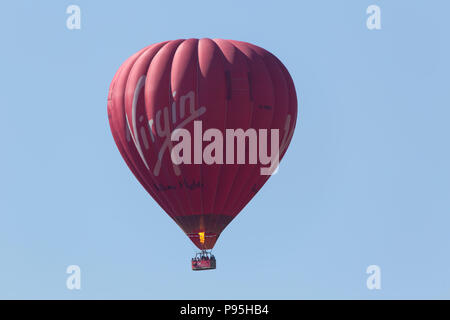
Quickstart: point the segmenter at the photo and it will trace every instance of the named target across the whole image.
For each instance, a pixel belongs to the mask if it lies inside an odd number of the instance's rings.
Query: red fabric
[[[220,129],[225,137],[225,129],[279,129],[280,160],[284,155],[294,132],[297,115],[297,99],[294,84],[287,70],[277,58],[266,50],[246,42],[218,39],[182,39],[153,44],[141,50],[126,60],[113,78],[108,95],[108,116],[113,137],[122,156],[133,173],[147,191],[200,249],[211,249],[222,231],[245,206],[270,177],[259,174],[262,164],[248,164],[248,156],[245,164],[182,164],[174,167],[170,155],[170,133],[178,126],[188,130],[194,138],[194,120],[201,121],[203,132],[210,128]],[[205,232],[204,243],[200,243],[198,232]],[[226,154],[224,145],[224,162]]]

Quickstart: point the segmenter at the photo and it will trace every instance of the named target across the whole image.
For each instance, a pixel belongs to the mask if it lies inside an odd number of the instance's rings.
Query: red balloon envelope
[[[270,176],[262,173],[262,169],[271,167],[261,153],[274,157],[271,147],[279,143],[277,158],[281,160],[292,138],[297,116],[297,99],[294,84],[286,68],[272,53],[252,44],[233,40],[213,39],[182,39],[153,44],[139,51],[126,60],[116,73],[111,83],[108,98],[108,116],[113,137],[122,156],[133,173],[147,191],[200,249],[211,249],[224,229],[261,188]],[[238,135],[228,140],[228,133],[238,133],[244,133],[240,148]],[[273,134],[274,128],[278,133],[278,138]]]

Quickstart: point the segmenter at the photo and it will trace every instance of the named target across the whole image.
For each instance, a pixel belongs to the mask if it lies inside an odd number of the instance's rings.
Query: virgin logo
[[[159,176],[164,154],[166,151],[170,152],[173,146],[171,140],[170,122],[172,119],[172,126],[179,122],[174,128],[174,130],[182,128],[199,117],[206,112],[206,107],[201,107],[195,110],[195,96],[193,91],[188,92],[187,94],[180,97],[180,103],[177,111],[177,105],[175,100],[171,107],[171,118],[169,118],[169,107],[165,107],[157,111],[154,118],[149,119],[148,124],[142,122],[145,117],[141,115],[137,120],[137,104],[140,92],[145,85],[146,76],[142,76],[139,80],[134,91],[132,106],[132,124],[133,131],[130,127],[130,122],[127,116],[128,130],[133,133],[130,135],[143,162],[148,170],[151,170],[145,158],[144,154],[138,134],[139,134],[146,150],[150,149],[150,145],[147,138],[148,131],[152,143],[155,143],[156,139],[160,138],[164,139],[159,150],[157,160],[153,170],[154,176]],[[173,168],[174,172],[178,177],[181,174],[180,169],[174,164]],[[189,114],[186,113],[186,108],[189,104]],[[138,130],[138,120],[141,125],[140,130]],[[176,97],[176,92],[174,92],[172,97]]]
[[[279,129],[270,129],[270,153],[269,155],[268,130],[264,129],[257,130],[250,128],[245,131],[241,129],[225,129],[224,133],[218,129],[211,128],[203,132],[202,121],[197,120],[207,111],[205,105],[195,109],[195,96],[194,91],[190,91],[179,98],[179,105],[174,101],[170,107],[170,115],[168,106],[161,109],[145,124],[143,114],[137,119],[137,104],[139,95],[145,84],[145,75],[139,79],[134,93],[132,105],[132,117],[131,122],[127,120],[129,132],[128,140],[133,142],[141,158],[147,169],[151,170],[145,158],[143,148],[148,151],[157,140],[160,147],[157,156],[157,160],[152,171],[155,176],[159,176],[163,159],[166,152],[171,159],[174,172],[177,176],[181,174],[179,164],[234,164],[237,158],[236,164],[245,164],[247,159],[249,164],[259,164],[268,166],[259,168],[261,175],[271,175],[277,172],[280,155],[287,146],[291,118],[289,114],[286,119],[283,138],[280,145],[279,140]],[[190,131],[184,127],[194,121],[193,140]],[[203,149],[203,141],[208,143]],[[176,91],[172,94],[176,98]]]

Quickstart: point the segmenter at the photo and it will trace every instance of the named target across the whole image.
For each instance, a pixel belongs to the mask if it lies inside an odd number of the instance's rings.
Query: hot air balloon
[[[204,38],[200,39],[180,39],[153,44],[139,51],[130,57],[120,66],[111,83],[108,96],[108,116],[111,130],[116,144],[127,165],[145,189],[202,252],[191,261],[193,270],[214,269],[216,263],[210,252],[221,233],[262,187],[283,157],[292,138],[297,118],[297,100],[295,88],[289,73],[282,63],[271,53],[255,45],[240,41]]]

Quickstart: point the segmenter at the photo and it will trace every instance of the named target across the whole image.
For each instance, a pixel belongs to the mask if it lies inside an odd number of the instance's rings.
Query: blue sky
[[[0,167],[0,298],[117,299],[339,299],[450,298],[450,232],[450,133],[449,46],[448,1],[383,1],[379,0],[325,1],[71,1],[11,1],[3,3],[0,24],[2,43],[0,66],[2,124],[0,128],[1,154]],[[120,64],[133,53],[149,44],[166,40],[193,37],[225,38],[252,42],[274,53],[285,63],[294,80],[299,98],[299,115],[296,132],[279,171],[222,234],[214,250],[219,266],[216,271],[192,272],[188,263],[196,248],[131,175],[115,146],[107,123],[106,102],[109,83]],[[373,3],[381,7],[382,30],[370,31],[366,28],[366,8]],[[72,3],[81,6],[81,30],[66,29],[66,7]],[[81,266],[81,290],[66,289],[66,267],[73,264]],[[381,268],[381,290],[366,289],[366,268],[373,263]]]

